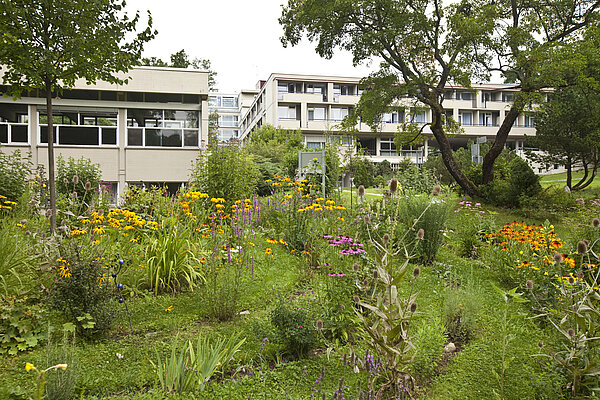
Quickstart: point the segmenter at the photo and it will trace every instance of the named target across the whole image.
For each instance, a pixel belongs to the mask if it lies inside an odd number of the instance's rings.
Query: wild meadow
[[[552,399],[595,398],[600,370],[600,316],[599,303],[600,201],[594,191],[571,195],[549,186],[513,210],[465,197],[424,170],[390,171],[381,190],[354,188],[351,203],[349,193],[333,189],[323,194],[311,175],[299,181],[282,171],[251,170],[238,149],[225,147],[215,150],[195,167],[191,184],[171,194],[160,188],[129,187],[116,205],[98,189],[99,172],[85,160],[64,161],[57,177],[64,189],[59,199],[58,230],[51,235],[45,205],[44,171],[32,171],[30,179],[14,180],[0,196],[0,398],[5,399],[475,399]],[[261,186],[248,190],[247,181],[254,175]]]

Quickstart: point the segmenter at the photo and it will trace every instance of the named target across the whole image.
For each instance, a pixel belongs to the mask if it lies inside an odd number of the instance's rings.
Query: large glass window
[[[423,110],[413,110],[411,113],[411,122],[418,124],[422,124],[426,123],[426,112]]]
[[[117,110],[110,109],[57,107],[53,109],[53,121],[54,127],[55,143],[59,145],[91,146],[108,145],[117,145]],[[40,143],[48,143],[48,117],[45,109],[41,108],[39,113],[40,135]]]
[[[238,101],[237,97],[224,96],[222,99],[222,107],[235,108],[239,107],[238,106]]]
[[[284,120],[296,120],[297,118],[297,106],[295,105],[287,105],[283,106],[278,106],[278,118]]]
[[[488,112],[480,112],[479,115],[479,125],[482,126],[492,126],[493,124],[492,113]]]
[[[461,123],[461,125],[468,126],[473,125],[473,116],[472,112],[460,112],[459,115],[459,123]]]
[[[236,115],[221,115],[219,118],[219,126],[222,127],[237,127],[238,125],[238,116]]]
[[[336,121],[342,121],[345,117],[349,115],[349,108],[345,107],[332,107],[331,110],[331,120]]]
[[[527,127],[535,127],[534,115],[525,115],[524,118],[524,126]]]
[[[199,115],[198,111],[168,110],[146,109],[127,109],[128,142],[128,146],[167,147],[198,147],[198,139]]]
[[[309,107],[308,110],[308,120],[326,120],[326,111],[325,107]]]
[[[381,139],[380,140],[380,155],[383,156],[394,156],[398,155],[396,148],[396,146],[393,138],[383,138]]]
[[[0,103],[0,143],[7,144],[13,143],[15,144],[28,143],[28,110],[27,105],[6,103]]]

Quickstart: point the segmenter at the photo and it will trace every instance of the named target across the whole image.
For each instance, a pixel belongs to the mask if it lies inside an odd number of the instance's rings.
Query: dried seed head
[[[538,342],[538,347],[542,348],[543,347],[543,343],[541,342],[542,341]]]
[[[594,218],[592,221],[593,228],[594,227],[596,228],[600,227],[600,219],[598,218]]]
[[[370,215],[366,214],[368,215],[364,215],[363,219],[365,224],[368,225],[370,224]]]
[[[79,178],[78,175],[74,175],[72,178],[72,182],[75,184],[77,184],[79,182]]]
[[[390,237],[388,233],[385,233],[383,236],[383,242],[384,244],[388,244]]]
[[[432,195],[435,196],[439,195],[441,192],[441,186],[439,185],[435,185],[432,191]]]
[[[416,312],[417,308],[417,304],[414,302],[410,304],[410,312],[412,313]]]
[[[557,252],[557,253],[554,254],[554,259],[556,263],[561,263],[563,261],[563,257],[562,254]]]
[[[530,290],[532,290],[534,285],[532,280],[527,280],[526,283],[527,288]]]
[[[574,329],[573,328],[569,328],[567,332],[569,336],[573,337],[574,335],[575,337],[575,333],[576,333]]]
[[[88,191],[91,189],[91,183],[90,181],[86,181],[85,185],[84,186],[85,190]]]
[[[569,275],[568,281],[570,285],[571,283],[571,285],[575,283],[575,281],[574,277],[570,276]]]
[[[419,267],[415,267],[413,271],[413,276],[414,278],[418,278],[420,274],[420,269]]]
[[[47,209],[45,213],[45,216],[48,218],[50,218],[52,214],[52,209]]]
[[[73,192],[72,195],[73,198],[76,199],[77,199],[78,195],[77,192]]]
[[[373,279],[378,279],[378,272],[379,271],[375,270],[373,272]]]
[[[360,301],[360,298],[356,295],[354,297],[353,295],[353,300],[357,305]]]
[[[577,245],[577,250],[578,254],[583,254],[587,253],[588,249],[587,243],[586,242],[582,240],[583,241],[579,241]]]
[[[69,182],[67,178],[64,178],[63,181],[64,184],[68,184]]]
[[[323,327],[323,322],[320,318],[319,320],[317,320],[316,324],[316,328],[318,331],[322,331]]]
[[[362,198],[363,196],[364,198],[365,192],[365,187],[362,185],[360,185],[357,192],[358,196]]]
[[[398,182],[397,178],[392,178],[390,181],[389,185],[389,189],[392,194],[396,192],[398,189]]]
[[[424,237],[424,230],[425,229],[421,228],[417,231],[417,235],[416,236],[418,240],[422,240]]]
[[[358,272],[360,267],[361,266],[357,263],[354,263],[353,266],[353,270],[354,272]]]

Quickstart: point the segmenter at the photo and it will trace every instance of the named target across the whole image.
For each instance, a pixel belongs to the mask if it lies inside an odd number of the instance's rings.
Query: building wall
[[[78,81],[72,91],[65,91],[53,100],[54,114],[63,119],[58,124],[59,140],[55,140],[55,157],[87,158],[100,165],[103,181],[117,183],[120,193],[127,183],[154,182],[187,182],[193,162],[208,139],[208,73],[204,71],[186,70],[167,68],[142,67],[135,68],[120,77],[130,77],[128,84],[118,85],[101,82],[87,86],[84,81]],[[43,165],[47,168],[47,144],[41,141],[42,130],[48,131],[42,121],[46,106],[44,98],[36,96],[14,100],[8,97],[0,97],[0,140],[2,144],[0,151],[9,152],[16,149],[31,153],[34,165]],[[61,144],[80,140],[75,137],[80,131],[91,138],[98,134],[97,144]],[[26,127],[28,136],[26,142],[11,142],[16,128]],[[18,107],[23,124],[8,120],[11,108]],[[7,132],[6,141],[2,135]]]

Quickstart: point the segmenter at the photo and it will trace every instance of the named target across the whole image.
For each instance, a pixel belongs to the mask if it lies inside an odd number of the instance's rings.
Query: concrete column
[[[380,156],[380,145],[381,139],[382,138],[378,137],[376,139],[376,156]]]
[[[332,102],[333,100],[333,91],[334,83],[332,82],[328,82],[327,85],[327,100],[328,102]]]
[[[126,117],[127,113],[127,109],[120,108],[118,111],[117,134],[117,141],[119,150],[118,153],[118,173],[117,204],[121,198],[125,189],[127,179],[126,174],[126,151],[127,129],[127,121]]]
[[[423,148],[423,153],[424,151],[423,158],[423,162],[427,161],[428,153],[428,139],[424,139]]]
[[[35,105],[28,105],[28,132],[30,147],[32,155],[32,161],[35,169],[39,165],[38,142],[38,129],[37,106]]]
[[[302,102],[301,104],[300,102],[300,127],[303,128],[307,128],[308,126],[308,110],[307,104],[306,102]]]

